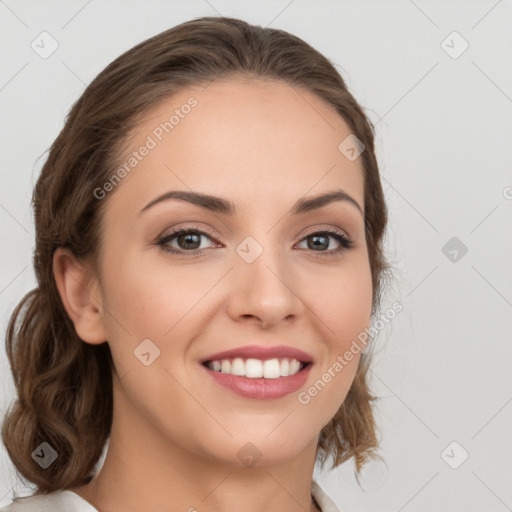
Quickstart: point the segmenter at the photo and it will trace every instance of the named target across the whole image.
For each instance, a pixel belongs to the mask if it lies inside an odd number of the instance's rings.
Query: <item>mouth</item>
[[[290,347],[254,347],[236,349],[215,354],[201,361],[201,364],[213,381],[237,395],[242,397],[262,400],[281,398],[300,389],[306,381],[313,362],[309,354]]]

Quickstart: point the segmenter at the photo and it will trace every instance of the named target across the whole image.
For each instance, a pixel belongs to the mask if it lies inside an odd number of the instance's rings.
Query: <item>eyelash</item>
[[[159,246],[165,253],[184,255],[199,255],[204,253],[205,249],[201,249],[187,250],[183,249],[179,250],[171,249],[165,245],[182,234],[190,234],[192,233],[206,236],[216,243],[216,241],[212,234],[204,231],[193,226],[179,228],[168,234],[158,239],[155,245]],[[325,229],[324,230],[314,231],[305,235],[300,241],[301,242],[314,235],[327,235],[336,239],[341,244],[338,249],[327,251],[315,251],[310,249],[306,249],[315,255],[315,257],[334,256],[353,248],[353,241],[340,231]]]

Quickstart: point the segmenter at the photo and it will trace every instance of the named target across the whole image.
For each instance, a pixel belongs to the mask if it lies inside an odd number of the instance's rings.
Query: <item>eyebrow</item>
[[[236,211],[236,207],[234,203],[228,200],[219,197],[197,192],[183,191],[176,190],[167,192],[152,200],[143,208],[138,213],[139,216],[153,206],[161,202],[173,199],[179,199],[201,207],[214,212],[230,216],[234,215]],[[355,199],[342,189],[337,190],[312,197],[299,199],[293,206],[291,210],[292,215],[302,214],[323,207],[336,201],[343,201],[354,206],[364,216],[364,211]]]

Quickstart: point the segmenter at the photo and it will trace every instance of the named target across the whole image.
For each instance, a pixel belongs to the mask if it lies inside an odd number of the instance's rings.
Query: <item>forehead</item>
[[[295,203],[297,198],[309,194],[314,195],[335,188],[342,188],[356,198],[363,208],[363,176],[361,158],[351,162],[338,149],[339,144],[351,133],[347,124],[334,108],[310,91],[282,82],[263,80],[214,80],[207,86],[189,87],[159,103],[145,115],[134,131],[119,161],[129,170],[111,198],[114,208],[140,209],[155,196],[170,189],[191,190],[230,198],[242,207],[247,203],[276,206]],[[141,155],[143,147],[151,148]]]

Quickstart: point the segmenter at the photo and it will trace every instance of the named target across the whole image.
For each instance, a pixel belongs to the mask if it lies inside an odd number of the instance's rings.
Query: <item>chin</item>
[[[260,430],[257,434],[253,435],[236,436],[229,444],[227,450],[230,455],[226,462],[238,467],[242,466],[253,467],[268,467],[293,460],[303,454],[311,446],[312,448],[311,453],[315,455],[316,451],[317,435],[312,439],[306,437],[297,431],[291,432],[284,430],[278,433],[276,431],[268,435],[266,429],[264,435]]]

